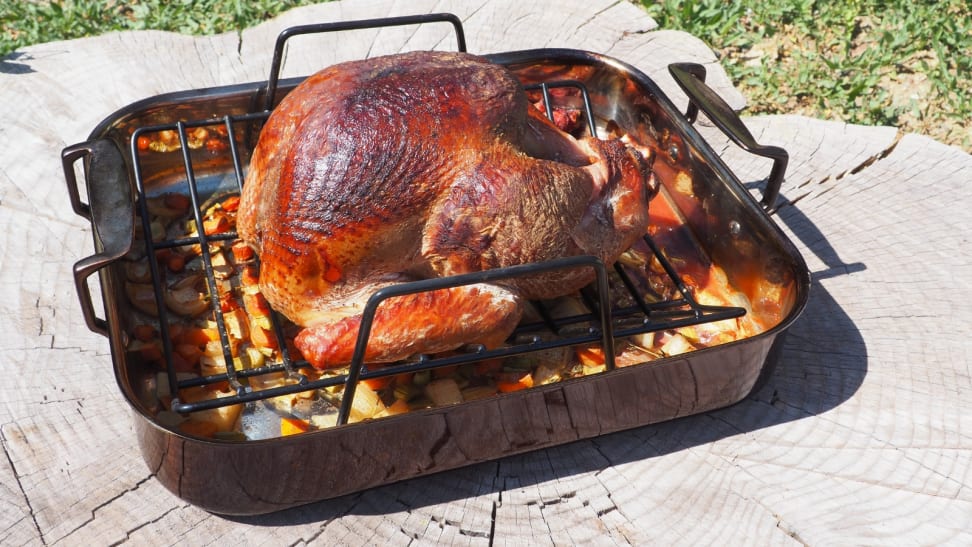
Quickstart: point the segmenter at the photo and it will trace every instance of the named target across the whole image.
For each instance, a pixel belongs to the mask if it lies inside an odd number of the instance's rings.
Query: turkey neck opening
[[[521,139],[522,150],[532,157],[566,164],[576,167],[589,166],[592,162],[591,150],[583,145],[575,138],[559,129],[538,110],[532,106],[528,106],[528,114],[524,130]]]

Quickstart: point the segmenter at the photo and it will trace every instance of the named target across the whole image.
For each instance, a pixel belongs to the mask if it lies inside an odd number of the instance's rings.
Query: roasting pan
[[[147,465],[160,482],[179,497],[206,510],[223,514],[261,514],[444,470],[712,410],[741,401],[773,369],[788,326],[800,315],[808,299],[809,275],[801,255],[770,218],[786,165],[786,151],[756,143],[734,112],[704,84],[704,67],[688,64],[671,65],[670,71],[691,99],[687,112],[679,111],[652,80],[636,68],[600,54],[570,49],[539,49],[486,55],[550,101],[550,88],[568,87],[564,101],[576,101],[589,127],[581,132],[622,130],[655,154],[653,169],[668,205],[681,217],[698,244],[754,304],[746,308],[695,303],[675,260],[663,263],[680,293],[660,307],[636,299],[635,311],[615,305],[610,294],[621,268],[583,257],[406,286],[411,291],[525,274],[544,268],[590,267],[597,271],[597,281],[587,294],[589,313],[575,328],[537,336],[528,328],[498,354],[476,348],[447,357],[422,356],[392,371],[423,371],[560,348],[600,343],[606,359],[604,371],[509,393],[348,424],[350,397],[342,398],[334,426],[295,435],[198,437],[175,426],[171,415],[210,411],[228,403],[224,400],[167,401],[175,412],[161,412],[160,383],[191,387],[219,381],[234,387],[232,402],[248,408],[270,398],[338,387],[353,395],[358,381],[383,374],[360,363],[369,323],[366,311],[355,362],[345,374],[324,379],[303,377],[301,363],[284,351],[257,370],[229,366],[218,377],[185,379],[174,370],[172,345],[160,318],[164,367],[149,363],[136,348],[133,326],[144,319],[126,292],[126,275],[132,256],[190,243],[152,237],[147,203],[154,196],[177,193],[191,198],[196,224],[207,200],[239,192],[251,149],[267,113],[300,79],[278,79],[283,42],[297,34],[416,23],[449,22],[455,27],[460,50],[465,49],[461,26],[456,17],[445,14],[296,27],[281,34],[268,81],[166,94],[141,100],[112,114],[94,128],[87,141],[65,149],[62,155],[68,191],[74,211],[92,223],[95,253],[75,264],[75,279],[87,326],[108,337],[117,385],[133,409],[136,436]],[[615,366],[613,346],[626,336],[736,318],[748,314],[768,327],[755,335],[625,367]],[[759,203],[692,127],[700,108],[742,148],[775,160]],[[179,144],[168,151],[144,151],[145,138],[170,130]],[[262,391],[253,387],[260,373],[298,378],[285,386]],[[759,285],[775,286],[777,298],[768,307],[757,305]],[[190,147],[193,133],[202,126],[217,138]],[[212,311],[226,352],[226,327],[216,304]],[[155,282],[157,308],[165,310],[162,283]],[[395,294],[376,294],[369,305],[376,305]],[[212,284],[213,267],[208,257],[205,272]],[[662,260],[672,253],[655,248]],[[99,284],[88,284],[96,272]],[[285,331],[275,322],[275,334]]]

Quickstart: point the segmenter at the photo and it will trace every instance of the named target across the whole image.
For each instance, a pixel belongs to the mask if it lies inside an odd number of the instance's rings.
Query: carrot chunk
[[[281,436],[286,436],[298,434],[306,432],[309,430],[309,424],[307,421],[296,418],[285,417],[281,417],[280,428],[281,426]]]

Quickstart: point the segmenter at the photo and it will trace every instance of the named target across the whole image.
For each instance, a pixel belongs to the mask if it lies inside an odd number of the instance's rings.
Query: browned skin
[[[404,281],[470,272],[587,253],[611,263],[646,230],[649,169],[643,157],[618,141],[576,140],[558,130],[530,106],[516,79],[503,68],[468,54],[417,52],[337,65],[313,75],[285,98],[268,120],[252,158],[242,198],[238,227],[241,237],[255,247],[261,259],[260,287],[270,304],[304,329],[295,341],[306,359],[319,368],[349,364],[364,303],[377,288]],[[594,278],[590,270],[578,270],[488,284],[473,285],[388,300],[379,307],[366,355],[368,361],[393,361],[417,353],[443,351],[474,342],[495,346],[504,340],[519,321],[523,299],[555,297],[575,291]]]

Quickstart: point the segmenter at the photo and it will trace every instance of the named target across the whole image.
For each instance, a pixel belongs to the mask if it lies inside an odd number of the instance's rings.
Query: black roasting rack
[[[600,342],[604,351],[607,371],[614,369],[614,340],[626,337],[739,317],[746,313],[744,308],[702,305],[698,303],[673,266],[648,234],[643,238],[676,289],[675,298],[660,299],[643,294],[622,264],[607,265],[593,256],[577,256],[450,277],[408,282],[380,289],[372,295],[365,306],[351,365],[347,373],[313,380],[303,372],[310,364],[289,354],[284,334],[286,320],[274,311],[270,317],[279,350],[276,362],[255,368],[237,368],[234,364],[229,335],[218,297],[210,297],[213,319],[218,330],[227,372],[180,380],[173,365],[173,345],[166,306],[163,273],[157,260],[148,260],[155,295],[163,353],[172,394],[189,387],[227,383],[235,394],[216,399],[191,402],[172,399],[171,410],[182,414],[234,404],[253,402],[327,387],[344,386],[337,424],[346,424],[357,383],[361,380],[427,370],[566,347]],[[276,44],[273,67],[264,95],[265,107],[259,112],[139,127],[131,135],[131,159],[146,254],[152,258],[156,251],[198,245],[209,295],[218,295],[218,285],[209,244],[238,239],[235,232],[207,235],[202,228],[206,200],[210,198],[198,183],[203,161],[212,161],[212,152],[200,152],[190,149],[189,135],[194,128],[222,126],[229,140],[225,151],[233,165],[233,191],[241,192],[245,176],[241,152],[248,147],[269,115],[275,100],[284,43],[290,36],[315,32],[446,21],[454,25],[460,52],[466,50],[460,21],[449,13],[420,16],[364,21],[296,27],[282,33]],[[410,360],[371,370],[362,362],[376,310],[383,301],[397,296],[575,268],[590,268],[596,273],[596,281],[580,292],[587,312],[567,317],[554,317],[544,302],[533,302],[541,320],[520,324],[503,348],[491,349],[475,345],[445,356],[420,355]],[[138,143],[140,139],[166,130],[177,133],[185,176],[178,189],[190,197],[197,236],[153,239],[148,202],[149,196]],[[540,91],[548,117],[553,118],[554,108],[549,90],[560,86],[579,89],[588,132],[596,137],[597,131],[587,89],[577,81],[550,81],[528,87]],[[291,382],[286,385],[263,389],[253,388],[246,379],[283,373]],[[624,305],[612,305],[612,294],[624,294]]]

